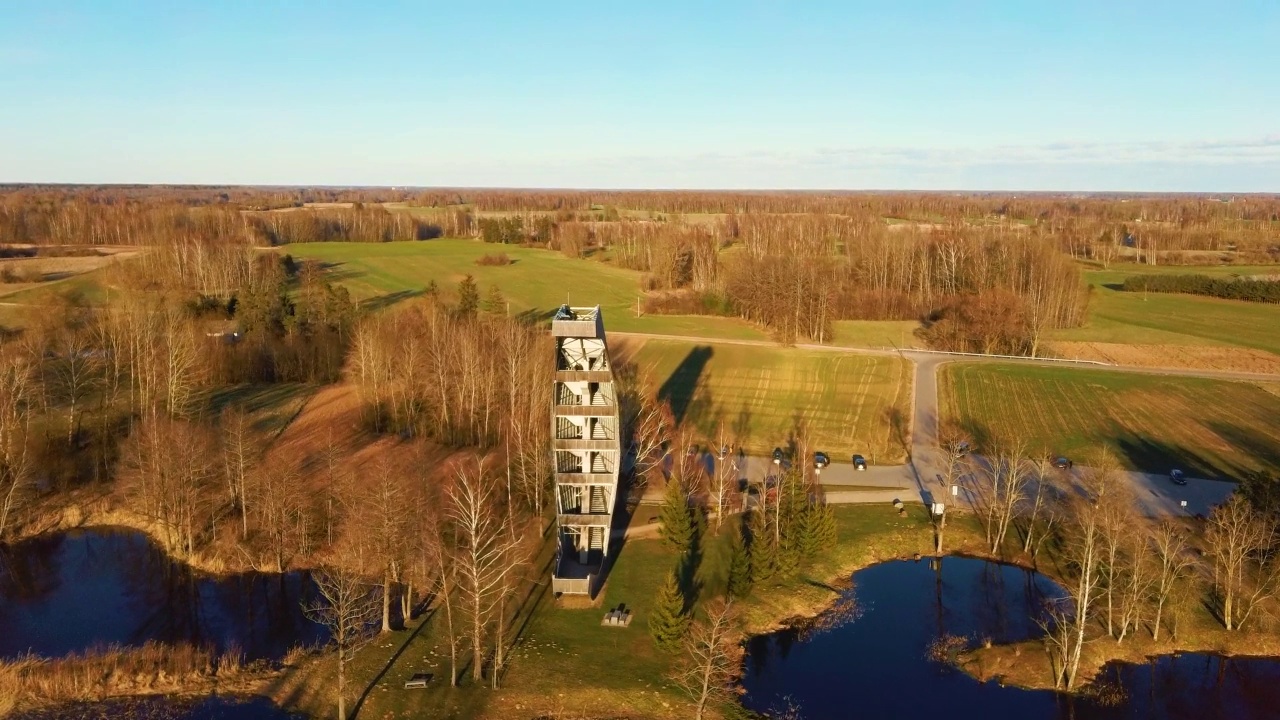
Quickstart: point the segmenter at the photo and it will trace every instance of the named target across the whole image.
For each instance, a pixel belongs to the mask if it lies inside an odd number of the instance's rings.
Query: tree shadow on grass
[[[367,272],[347,267],[345,262],[321,261],[318,264],[326,280],[332,283],[337,283],[362,277],[367,274]]]
[[[1259,469],[1274,473],[1280,472],[1280,436],[1268,435],[1255,428],[1225,423],[1215,422],[1208,424],[1208,428],[1234,446],[1238,452],[1241,452],[1254,460],[1258,467],[1252,467],[1233,462],[1228,470],[1237,477]],[[1280,428],[1280,417],[1273,417],[1262,421],[1258,426],[1262,428]]]
[[[360,303],[360,308],[367,311],[376,312],[395,305],[405,300],[421,296],[426,292],[421,289],[416,290],[402,290],[366,299]]]
[[[694,403],[696,393],[706,366],[714,352],[710,346],[694,346],[659,388],[658,399],[669,403],[677,423],[683,423]]]
[[[1188,477],[1211,479],[1230,479],[1229,472],[1218,463],[1192,449],[1176,446],[1161,440],[1130,433],[1126,433],[1110,439],[1109,444],[1116,448],[1122,462],[1140,471],[1155,474],[1168,474],[1171,469],[1181,469]]]
[[[212,391],[206,397],[204,411],[211,416],[217,416],[231,406],[243,412],[252,414],[261,413],[277,409],[309,392],[314,386],[303,383],[254,383],[222,387]]]
[[[549,322],[556,313],[556,309],[538,309],[534,308],[518,312],[515,316],[516,320],[526,325],[533,326],[541,325]]]

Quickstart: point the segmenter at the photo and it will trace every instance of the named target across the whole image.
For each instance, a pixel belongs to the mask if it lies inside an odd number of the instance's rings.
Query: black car
[[[1169,476],[1170,480],[1175,484],[1180,485],[1187,485],[1187,480],[1181,469],[1174,469],[1170,471]]]
[[[773,462],[776,464],[780,464],[784,458],[784,454],[781,448],[775,448],[772,455]]]
[[[821,469],[827,467],[830,463],[829,458],[825,452],[815,452],[814,457],[814,463],[816,468]]]
[[[859,454],[852,455],[852,462],[855,470],[860,471],[865,470],[867,466],[866,458]]]
[[[1061,470],[1070,470],[1073,466],[1073,462],[1069,459],[1065,457],[1057,457],[1053,462],[1054,467]]]

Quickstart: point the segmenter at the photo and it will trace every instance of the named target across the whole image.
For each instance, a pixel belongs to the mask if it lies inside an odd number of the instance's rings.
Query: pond
[[[92,529],[42,536],[0,549],[0,647],[0,658],[10,658],[29,652],[50,658],[112,642],[133,647],[149,641],[196,644],[222,651],[235,646],[249,660],[282,658],[293,646],[321,644],[328,637],[321,626],[305,618],[301,604],[315,599],[315,586],[306,573],[247,573],[221,577],[209,577],[167,557],[148,537],[134,530]]]
[[[974,720],[999,717],[1035,719],[1110,720],[1124,718],[1175,718],[1255,720],[1280,717],[1280,661],[1269,659],[1228,659],[1192,654],[1158,658],[1146,665],[1111,664],[1102,675],[1126,688],[1126,699],[1119,705],[1104,708],[1084,699],[981,682],[948,664],[929,659],[929,648],[942,636],[965,636],[975,642],[989,638],[994,644],[1024,640],[1041,634],[1034,620],[1046,597],[1061,596],[1061,589],[1042,575],[1012,566],[967,558],[947,557],[939,561],[894,561],[857,572],[841,603],[857,611],[820,616],[816,630],[789,629],[749,640],[742,682],[746,707],[771,714],[796,707],[806,720],[855,717],[868,718]],[[1046,662],[1039,653],[1027,662]]]

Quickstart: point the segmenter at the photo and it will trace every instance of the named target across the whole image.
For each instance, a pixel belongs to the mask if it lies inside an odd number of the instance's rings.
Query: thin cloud
[[[967,165],[996,163],[1007,164],[1052,164],[1056,163],[1119,164],[1173,162],[1204,164],[1280,163],[1280,136],[1271,135],[1258,138],[1233,140],[1169,141],[1142,141],[1111,143],[1056,142],[1032,145],[1003,145],[963,148],[879,147],[825,148],[805,154],[816,165],[846,164],[867,165]]]

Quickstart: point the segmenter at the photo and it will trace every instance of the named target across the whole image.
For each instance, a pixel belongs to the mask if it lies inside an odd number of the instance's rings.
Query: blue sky
[[[0,182],[129,182],[544,187],[950,189],[1198,191],[1280,191],[1280,3],[1270,2],[856,2],[699,2],[491,3],[151,2],[0,2]]]

